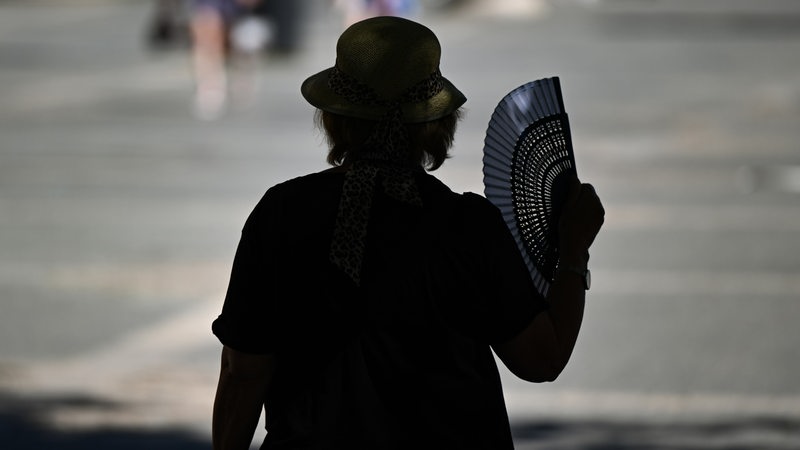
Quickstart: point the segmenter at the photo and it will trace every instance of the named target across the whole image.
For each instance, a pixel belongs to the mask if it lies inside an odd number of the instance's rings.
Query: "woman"
[[[603,221],[603,208],[591,187],[574,180],[562,217],[559,231],[561,267],[545,300],[538,294],[499,211],[480,195],[454,193],[426,171],[439,167],[446,159],[465,96],[439,73],[440,45],[433,32],[418,23],[395,17],[378,17],[358,22],[344,31],[337,44],[336,66],[309,77],[300,88],[305,98],[320,111],[317,116],[329,139],[331,169],[284,182],[269,189],[245,223],[223,309],[212,328],[223,345],[221,373],[214,410],[214,444],[216,449],[247,449],[263,406],[268,433],[262,449],[401,449],[412,448],[495,449],[514,448],[492,348],[515,375],[536,383],[555,379],[569,360],[581,324],[585,293],[581,275],[587,264],[589,248]]]

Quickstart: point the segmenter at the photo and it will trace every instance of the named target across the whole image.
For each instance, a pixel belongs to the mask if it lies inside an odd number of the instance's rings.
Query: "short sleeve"
[[[269,319],[274,316],[275,298],[270,291],[274,284],[269,276],[276,273],[274,265],[280,233],[280,200],[273,190],[269,190],[248,217],[242,232],[233,263],[230,279],[221,314],[212,324],[212,330],[221,343],[241,352],[256,354],[267,354],[272,352],[277,338],[275,328],[268,325]]]

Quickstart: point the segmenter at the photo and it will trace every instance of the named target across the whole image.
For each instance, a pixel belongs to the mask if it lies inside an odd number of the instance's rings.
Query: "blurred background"
[[[517,446],[521,449],[777,449],[800,448],[800,100],[800,2],[792,0],[431,0],[401,3],[398,13],[418,19],[435,30],[443,45],[442,70],[469,98],[451,159],[436,174],[456,191],[482,192],[481,153],[486,124],[499,99],[521,83],[547,76],[560,75],[572,127],[579,175],[595,185],[607,209],[607,223],[592,252],[593,287],[588,296],[585,323],[572,362],[557,382],[531,386],[502,373]],[[362,12],[346,1],[271,1],[221,30],[232,39],[219,40],[213,14],[196,23],[182,1],[114,0],[0,0],[0,440],[4,449],[164,448],[209,449],[211,412],[220,348],[209,329],[221,306],[232,259],[244,219],[266,189],[276,182],[324,168],[325,142],[312,123],[313,110],[298,93],[302,79],[333,64],[337,34]]]

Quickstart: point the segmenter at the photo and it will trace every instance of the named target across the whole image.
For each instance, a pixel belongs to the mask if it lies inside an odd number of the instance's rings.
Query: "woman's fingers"
[[[569,182],[572,183],[565,203],[560,223],[560,231],[563,245],[582,247],[586,251],[593,242],[603,223],[605,211],[594,187],[590,184],[582,183],[576,177]]]

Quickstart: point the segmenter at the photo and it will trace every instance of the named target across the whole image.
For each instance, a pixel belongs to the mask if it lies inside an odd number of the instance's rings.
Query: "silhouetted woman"
[[[287,181],[270,188],[247,219],[238,248],[223,309],[212,328],[223,346],[221,371],[214,411],[214,444],[216,449],[248,449],[263,407],[266,419],[265,449],[510,449],[513,445],[493,350],[514,374],[533,383],[554,380],[569,361],[583,317],[585,287],[579,270],[559,270],[545,299],[537,291],[498,209],[478,194],[456,194],[427,172],[440,166],[447,157],[465,96],[439,72],[440,45],[432,31],[416,22],[394,17],[377,17],[353,24],[338,39],[336,65],[306,79],[300,91],[319,111],[317,117],[329,140],[331,169]],[[589,249],[603,221],[603,208],[593,189],[575,179],[559,225],[561,266],[586,269]]]

